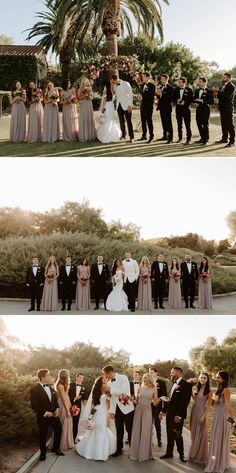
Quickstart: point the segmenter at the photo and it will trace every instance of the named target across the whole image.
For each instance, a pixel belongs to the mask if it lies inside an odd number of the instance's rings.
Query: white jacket
[[[115,414],[116,410],[116,408],[117,404],[122,412],[122,413],[127,414],[134,410],[134,406],[133,403],[134,402],[129,399],[128,404],[124,405],[119,400],[119,395],[124,394],[125,394],[130,397],[130,384],[128,379],[126,375],[124,375],[116,373],[115,376],[115,381],[109,380],[108,384],[110,387],[110,392],[111,396],[110,401],[110,407],[109,412]]]
[[[124,268],[124,282],[128,281],[127,280],[131,283],[138,279],[139,275],[139,267],[137,261],[133,259],[129,259],[131,260],[128,262],[125,260],[124,259],[122,263]]]
[[[126,111],[128,108],[128,106],[133,106],[133,94],[132,89],[130,85],[127,81],[119,80],[119,85],[115,85],[113,89],[115,94],[117,98],[117,109],[120,102],[121,107]]]

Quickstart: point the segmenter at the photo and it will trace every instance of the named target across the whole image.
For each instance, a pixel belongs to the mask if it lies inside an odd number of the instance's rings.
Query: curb
[[[40,450],[38,449],[27,461],[22,467],[15,472],[18,473],[28,473],[33,466],[39,461],[40,454]],[[47,448],[51,441],[51,439],[50,438],[47,442],[46,447],[47,445]]]

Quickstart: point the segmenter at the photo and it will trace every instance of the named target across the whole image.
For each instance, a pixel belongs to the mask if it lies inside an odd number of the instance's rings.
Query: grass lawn
[[[23,143],[15,144],[9,143],[10,116],[3,116],[0,120],[0,156],[11,157],[32,157],[36,156],[53,157],[154,157],[158,156],[163,157],[207,157],[232,157],[236,156],[236,147],[224,149],[224,145],[217,145],[213,143],[221,137],[221,130],[218,116],[211,117],[210,132],[210,141],[207,147],[193,143],[199,138],[198,132],[195,121],[195,111],[192,112],[192,120],[193,142],[191,145],[177,144],[175,143],[168,145],[161,142],[155,142],[149,145],[144,142],[138,142],[136,141],[141,135],[139,120],[139,110],[133,111],[133,121],[135,133],[135,142],[130,145],[129,141],[109,144],[102,144],[97,141],[88,143],[72,142],[41,143],[33,144]],[[162,137],[162,131],[159,114],[154,111],[154,127],[155,139]],[[177,140],[177,132],[175,115],[173,112],[174,135],[174,139]]]

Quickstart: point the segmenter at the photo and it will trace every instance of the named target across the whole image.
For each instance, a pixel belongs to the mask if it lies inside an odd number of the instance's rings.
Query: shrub
[[[0,97],[2,97],[2,109],[4,110],[8,108],[9,106],[10,108],[10,90],[9,92],[1,91],[0,92]]]

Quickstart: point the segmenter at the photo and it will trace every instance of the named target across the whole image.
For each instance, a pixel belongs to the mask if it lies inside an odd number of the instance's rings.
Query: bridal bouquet
[[[39,88],[35,88],[32,93],[32,100],[37,101],[39,101],[42,95],[42,90]]]
[[[83,424],[85,428],[89,430],[93,430],[95,427],[95,422],[91,421],[93,420],[89,418],[84,420],[83,419]]]
[[[129,396],[125,394],[120,394],[118,398],[120,402],[124,405],[128,405],[129,403]]]
[[[142,277],[144,280],[144,282],[146,285],[149,275],[148,273],[144,273],[143,275],[142,273]]]
[[[101,115],[100,115],[97,117],[96,118],[97,123],[99,124],[103,124],[105,121],[105,119],[102,113]]]
[[[72,416],[77,416],[79,414],[80,410],[77,406],[73,406],[71,410],[72,412]]]
[[[179,274],[178,272],[172,272],[172,275],[176,283],[178,282]]]
[[[68,101],[69,105],[71,102],[73,104],[77,102],[77,98],[75,94],[72,94],[69,99]]]
[[[53,104],[54,106],[59,99],[59,94],[57,89],[53,89],[50,95],[50,99],[53,100]]]

